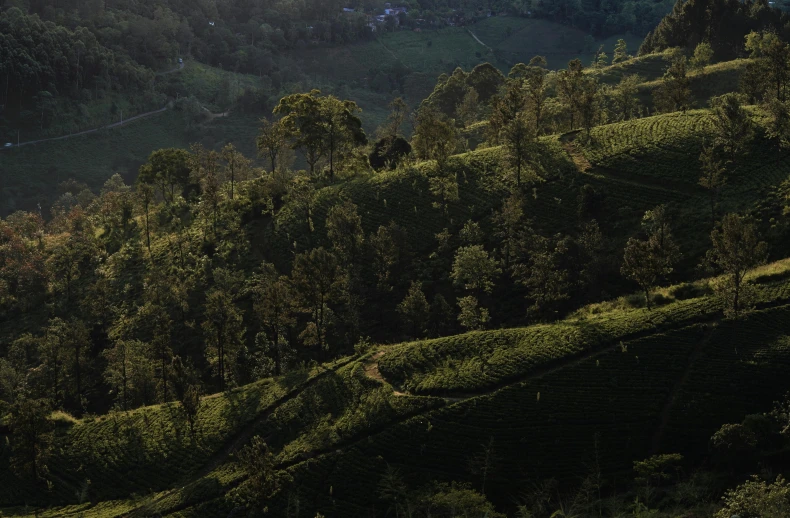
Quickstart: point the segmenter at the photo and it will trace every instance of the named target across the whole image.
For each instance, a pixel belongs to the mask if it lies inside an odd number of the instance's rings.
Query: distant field
[[[17,209],[33,209],[40,201],[45,209],[52,204],[58,182],[72,177],[96,189],[114,173],[119,173],[132,181],[139,166],[152,151],[164,147],[186,147],[194,141],[215,148],[231,141],[250,157],[255,155],[254,141],[260,117],[270,111],[278,95],[316,88],[357,102],[363,111],[362,117],[365,130],[370,134],[387,118],[389,102],[398,94],[415,107],[432,92],[438,76],[460,67],[468,70],[480,63],[491,62],[505,72],[516,62],[527,61],[535,55],[545,55],[551,68],[563,68],[569,59],[580,57],[587,65],[602,42],[610,56],[616,37],[589,45],[584,32],[549,21],[510,17],[492,17],[472,26],[421,32],[403,31],[386,34],[377,40],[332,48],[309,48],[285,53],[277,59],[284,72],[282,91],[275,92],[268,78],[239,74],[188,61],[183,69],[158,77],[158,89],[172,97],[194,96],[207,110],[217,113],[228,109],[247,88],[260,88],[264,93],[264,101],[253,109],[231,110],[230,117],[188,130],[182,114],[169,111],[124,127],[83,137],[37,145],[0,153],[0,167],[5,173],[0,181],[0,216]],[[126,118],[135,114],[132,100],[107,99],[86,104],[86,122],[78,124],[60,120],[47,137],[103,125],[123,113]],[[396,65],[402,68],[403,78],[402,92],[377,92],[370,87],[369,81],[377,71],[389,71]],[[636,50],[640,40],[625,35],[632,53]],[[21,135],[21,141],[37,139],[42,132]],[[116,115],[109,115],[114,102]]]
[[[451,73],[457,66],[468,70],[483,62],[490,62],[505,72],[517,62],[526,62],[537,54],[546,57],[550,69],[564,68],[569,60],[579,57],[588,66],[600,44],[611,58],[614,45],[619,38],[624,38],[631,53],[635,54],[642,39],[629,35],[621,35],[590,43],[585,32],[568,26],[544,20],[510,17],[491,17],[469,27],[450,27],[439,30],[422,32],[402,31],[385,34],[376,40],[359,44],[330,48],[310,48],[286,53],[285,58],[293,60],[300,70],[318,82],[324,81],[341,82],[352,88],[366,88],[372,73],[390,68],[399,63],[408,70],[403,94],[413,103],[419,102],[431,92],[440,73]],[[484,44],[479,43],[472,34],[476,36]]]

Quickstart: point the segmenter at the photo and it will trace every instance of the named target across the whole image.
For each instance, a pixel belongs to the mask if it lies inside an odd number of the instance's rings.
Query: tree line
[[[577,186],[578,227],[567,234],[546,233],[526,216],[532,184],[550,156],[540,136],[554,130],[581,128],[580,138],[592,139],[591,128],[601,120],[602,89],[577,59],[557,74],[549,74],[541,57],[514,67],[506,77],[488,65],[440,79],[434,94],[412,113],[401,99],[392,103],[392,114],[369,145],[355,103],[316,91],[285,96],[262,124],[258,142],[262,167],[230,145],[216,152],[197,145],[188,150],[165,149],[154,152],[142,167],[135,186],[127,186],[118,175],[108,180],[98,195],[74,181],[65,182],[47,222],[37,213],[17,212],[1,222],[0,304],[6,323],[2,363],[3,400],[46,399],[49,405],[78,413],[105,409],[112,403],[123,409],[183,397],[195,390],[218,390],[350,352],[361,339],[396,340],[437,336],[500,325],[551,320],[587,302],[598,300],[603,291],[640,287],[650,308],[652,289],[671,277],[682,253],[672,236],[671,210],[661,205],[645,213],[641,228],[622,248],[599,222],[604,210],[600,194],[588,185]],[[767,250],[750,218],[717,214],[717,196],[752,135],[751,120],[734,93],[713,101],[715,137],[701,155],[701,184],[711,192],[711,251],[705,264],[726,276],[719,290],[734,315],[749,306],[749,286],[744,283],[745,271],[767,259]],[[431,196],[433,209],[446,226],[430,243],[417,243],[394,211],[391,222],[372,227],[351,197],[325,199],[334,188],[377,170],[407,175]],[[483,220],[454,221],[448,210],[459,201],[461,162],[451,156],[464,149],[458,131],[483,119],[489,144],[500,147],[500,167],[492,182],[507,193],[499,207]],[[289,168],[295,151],[304,158],[308,170],[294,172]],[[34,320],[21,327],[14,326],[15,316],[32,312]],[[410,141],[401,131],[407,123],[415,128]],[[625,280],[613,282],[619,269]]]

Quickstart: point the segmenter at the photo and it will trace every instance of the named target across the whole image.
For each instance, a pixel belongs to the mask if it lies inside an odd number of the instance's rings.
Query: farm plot
[[[410,483],[415,486],[433,479],[465,477],[478,486],[481,478],[470,469],[470,462],[492,439],[496,461],[487,486],[495,500],[506,501],[526,477],[571,479],[586,474],[585,467],[597,454],[603,470],[628,469],[633,459],[648,456],[651,434],[658,423],[661,410],[677,378],[682,375],[688,356],[706,331],[701,325],[693,327],[623,343],[625,347],[532,381],[512,385],[484,396],[476,397],[409,419],[347,449],[295,466],[291,470],[302,481],[309,479],[315,483],[303,484],[316,490],[311,495],[323,508],[351,510],[349,500],[360,506],[374,505],[377,483],[387,464],[395,460],[410,474]]]
[[[695,186],[699,176],[699,168],[696,159],[701,151],[703,139],[708,137],[711,130],[708,111],[696,110],[684,114],[679,112],[601,126],[593,129],[591,143],[583,147],[584,156],[595,166],[603,169],[604,175],[608,169],[637,179],[642,176],[653,177],[691,186]]]
[[[580,355],[589,354],[603,347],[611,347],[635,334],[676,327],[710,317],[719,307],[711,299],[692,299],[678,302],[650,311],[644,309],[558,322],[550,325],[538,325],[517,329],[477,332],[450,337],[404,344],[390,348],[379,361],[380,372],[390,381],[418,394],[437,394],[457,392],[478,392],[556,365]]]
[[[392,389],[366,376],[361,362],[354,362],[305,390],[296,398],[277,408],[267,420],[255,429],[255,433],[268,438],[269,446],[279,451],[276,462],[287,464],[333,449],[390,423],[402,420],[407,416],[443,406],[443,399],[428,397],[402,397],[394,395]]]
[[[47,499],[53,503],[73,501],[76,488],[80,488],[90,479],[90,496],[102,500],[118,499],[131,493],[144,494],[168,488],[199,470],[231,437],[253,421],[255,417],[288,393],[311,379],[309,372],[275,380],[267,379],[224,393],[203,398],[194,436],[190,432],[179,406],[174,403],[142,408],[79,421],[56,439],[48,469],[55,475],[55,491]],[[41,498],[28,483],[18,479],[5,467],[0,472],[0,504],[9,506],[27,503],[40,503]]]

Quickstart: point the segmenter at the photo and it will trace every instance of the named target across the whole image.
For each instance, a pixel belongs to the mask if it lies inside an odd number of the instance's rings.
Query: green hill
[[[177,406],[165,405],[61,424],[53,466],[54,489],[43,499],[33,497],[4,471],[3,504],[70,504],[87,479],[86,503],[40,511],[39,516],[99,516],[136,515],[223,516],[233,508],[234,489],[245,481],[235,462],[232,451],[256,433],[267,438],[276,452],[276,466],[294,478],[269,505],[271,513],[286,515],[297,494],[303,510],[334,516],[357,515],[375,507],[378,479],[388,464],[395,464],[416,481],[462,474],[475,484],[480,482],[469,470],[469,459],[492,439],[500,459],[489,480],[491,497],[502,503],[530,477],[571,480],[584,473],[595,455],[606,473],[628,470],[633,459],[659,452],[679,452],[693,458],[703,452],[710,436],[720,425],[767,409],[790,363],[787,352],[790,291],[785,262],[752,273],[750,282],[758,289],[758,310],[738,321],[722,320],[718,303],[711,296],[671,301],[654,310],[594,307],[557,324],[475,333],[428,341],[373,348],[370,352],[296,376],[264,381],[204,399],[195,438],[191,438]],[[4,508],[7,516],[31,515],[22,508]],[[438,393],[434,398],[414,393]]]

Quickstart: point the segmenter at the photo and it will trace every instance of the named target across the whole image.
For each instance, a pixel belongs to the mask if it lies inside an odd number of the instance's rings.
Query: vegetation
[[[86,60],[98,70],[59,69],[49,54],[14,97],[13,118],[35,108],[41,132],[58,102],[38,81],[61,83],[64,97],[94,95],[128,66],[149,78],[137,86],[116,84],[117,93],[140,90],[169,97],[205,71],[222,78],[212,99],[186,96],[163,111],[162,118],[181,113],[199,136],[205,117],[224,119],[204,107],[246,106],[257,136],[238,146],[229,141],[171,142],[147,155],[130,185],[117,173],[96,189],[79,179],[57,178],[59,195],[45,207],[12,212],[0,222],[0,502],[3,515],[257,516],[573,516],[782,515],[787,508],[788,395],[790,284],[787,159],[790,47],[775,30],[784,17],[766,7],[692,0],[678,5],[647,39],[641,57],[630,57],[626,40],[618,38],[611,60],[602,46],[589,66],[577,57],[555,72],[544,55],[515,65],[499,52],[515,34],[483,33],[492,61],[443,75],[417,99],[403,69],[367,71],[396,99],[370,119],[348,89],[278,83],[262,91],[229,86],[240,71],[273,74],[288,67],[283,56],[372,38],[365,13],[383,6],[318,4],[200,7],[200,16],[168,3],[149,14],[146,4],[110,6],[87,27],[63,28],[70,6],[7,8],[0,16],[21,20],[6,37],[14,50],[0,78],[17,74],[33,26],[68,59]],[[374,27],[407,46],[427,36],[401,28],[487,18],[475,27],[520,26],[490,13],[527,6],[466,3],[454,11],[418,2]],[[604,7],[583,3],[549,13],[540,5],[534,14],[579,24],[578,11],[602,34],[640,4],[610,5],[606,20],[592,16]],[[193,64],[150,84],[154,69],[183,52],[207,61],[236,60],[231,74]],[[697,19],[704,8],[707,17],[742,22],[716,34]],[[449,28],[447,34],[487,46],[472,30]],[[749,58],[711,64],[742,48]],[[160,39],[143,18],[152,14],[163,31]],[[384,38],[341,49],[385,46]],[[107,31],[136,21],[137,32]]]

